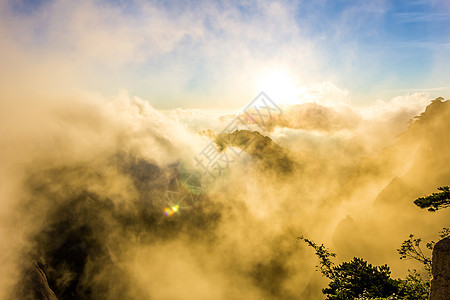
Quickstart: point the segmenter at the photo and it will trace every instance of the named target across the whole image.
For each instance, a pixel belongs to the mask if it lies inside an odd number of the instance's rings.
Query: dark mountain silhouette
[[[121,255],[130,247],[146,247],[181,240],[188,244],[214,248],[221,244],[216,230],[222,219],[223,211],[233,211],[238,203],[231,201],[226,204],[212,200],[207,194],[202,196],[202,201],[189,202],[189,210],[184,212],[182,204],[179,213],[171,217],[164,216],[164,207],[168,205],[167,192],[177,190],[176,181],[180,179],[178,170],[171,165],[161,166],[131,153],[121,152],[110,157],[102,157],[102,162],[67,165],[31,172],[23,187],[29,196],[21,204],[20,209],[30,218],[28,222],[43,222],[38,231],[30,233],[30,242],[33,246],[25,256],[30,263],[36,261],[41,275],[37,284],[34,267],[24,266],[22,270],[22,278],[15,291],[22,299],[47,299],[39,294],[42,289],[51,295],[53,291],[58,299],[148,299],[148,291],[140,290],[133,283],[134,277],[121,262]],[[235,269],[261,290],[277,298],[284,292],[280,287],[289,274],[286,262],[288,258],[278,240],[269,242],[270,250],[264,258],[253,260],[251,264],[244,267],[235,264]],[[257,133],[237,132],[238,137],[242,139],[240,143],[228,141],[235,146],[241,146],[260,163],[283,172],[292,168],[292,163],[284,150],[270,139]],[[109,183],[117,184],[126,181],[125,188],[130,189],[130,198],[124,199],[108,190]],[[238,210],[240,214],[247,215],[247,207],[241,204]],[[180,188],[179,193],[190,193],[186,189]],[[256,138],[253,145],[248,143],[251,137]]]
[[[391,250],[398,248],[402,241],[394,238],[400,236],[408,237],[410,233],[414,233],[426,239],[434,239],[432,232],[437,233],[442,227],[447,226],[450,218],[450,211],[444,211],[433,214],[418,208],[413,202],[416,198],[433,193],[436,188],[450,183],[450,101],[446,101],[442,98],[437,98],[431,102],[423,113],[411,120],[408,130],[399,136],[396,144],[384,150],[382,154],[376,157],[367,159],[357,168],[337,195],[337,201],[345,201],[345,197],[357,197],[357,190],[350,190],[351,186],[359,185],[361,189],[377,182],[386,186],[374,198],[372,210],[368,214],[364,220],[353,220],[351,217],[341,223],[336,230],[334,238],[336,246],[344,253],[345,258],[356,255],[361,255],[381,261],[387,262],[392,266],[405,262],[397,260],[388,261],[392,259]],[[357,243],[360,247],[351,247]],[[349,249],[353,249],[353,253],[349,253]],[[363,249],[372,249],[372,252]],[[373,171],[365,173],[369,169]]]
[[[281,174],[289,173],[293,171],[295,163],[290,156],[288,151],[274,142],[270,137],[263,135],[256,131],[244,130],[237,130],[231,133],[222,133],[215,138],[215,141],[218,146],[219,150],[222,150],[229,146],[240,148],[261,163],[264,169],[270,171],[275,171]]]
[[[206,243],[215,239],[213,232],[221,217],[220,204],[209,201],[205,195],[204,201],[196,203],[195,209],[188,214],[181,214],[174,218],[164,217],[163,208],[167,204],[164,198],[167,183],[166,179],[168,168],[159,166],[142,158],[120,152],[109,159],[102,169],[88,164],[55,168],[30,174],[24,187],[31,197],[22,203],[21,209],[27,212],[41,212],[36,218],[41,218],[45,214],[45,221],[42,229],[31,236],[33,247],[27,255],[30,261],[37,261],[40,283],[34,281],[36,271],[33,267],[23,266],[23,280],[19,282],[16,292],[24,299],[48,299],[43,296],[34,296],[36,289],[44,290],[49,287],[56,295],[57,299],[97,299],[100,295],[109,299],[137,298],[142,299],[146,297],[144,292],[137,290],[130,283],[132,279],[120,262],[119,254],[133,241],[138,244],[151,244],[176,239],[181,235],[192,240],[192,244],[200,240]],[[110,181],[118,180],[118,176],[127,179],[133,185],[129,188],[136,192],[135,197],[124,202],[104,192],[92,190],[93,185],[105,185]],[[113,175],[108,173],[111,168],[115,170]],[[42,280],[46,277],[48,283]]]

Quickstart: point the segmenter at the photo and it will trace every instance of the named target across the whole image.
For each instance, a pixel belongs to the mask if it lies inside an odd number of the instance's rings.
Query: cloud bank
[[[352,247],[355,242],[341,226],[334,235],[337,224],[349,214],[358,222],[361,213],[371,208],[375,198],[394,176],[402,176],[407,169],[416,179],[427,154],[416,156],[411,166],[411,149],[429,149],[418,128],[399,144],[396,135],[407,129],[405,121],[421,111],[421,95],[397,98],[368,109],[310,104],[291,107],[269,135],[278,145],[266,138],[246,150],[241,160],[236,160],[226,176],[222,177],[203,195],[194,195],[180,184],[186,169],[196,171],[192,157],[210,140],[195,130],[202,122],[192,127],[185,125],[196,120],[188,110],[191,119],[181,118],[183,111],[160,113],[143,100],[122,94],[110,98],[89,92],[53,97],[31,94],[17,102],[9,100],[7,93],[2,100],[1,141],[2,213],[1,217],[2,247],[1,299],[28,297],[34,283],[28,277],[34,261],[47,276],[49,285],[58,297],[70,297],[104,299],[146,299],[150,298],[199,299],[285,299],[298,298],[310,287],[314,263],[309,253],[296,242],[296,235],[305,234],[329,243],[334,242],[343,255],[351,255],[356,251],[375,261],[392,262],[398,258],[385,253],[404,238],[412,227],[409,223],[399,229],[386,246],[365,238],[384,228],[384,218],[374,210],[372,218],[379,225],[364,224],[357,248]],[[440,215],[433,224],[426,216],[430,229],[418,231],[430,236],[447,215]],[[444,117],[436,117],[431,135],[438,134],[445,124]],[[289,172],[274,165],[281,156],[284,162],[287,154],[290,161]],[[179,211],[170,217],[164,216],[164,207],[179,204]],[[426,187],[417,187],[414,196],[433,190],[433,182],[427,181]],[[431,178],[444,182],[447,176],[444,170]],[[406,271],[406,265],[397,264],[396,274]],[[411,218],[422,212],[412,209],[406,217]],[[215,116],[216,122],[226,124]],[[375,254],[367,249],[378,249]]]

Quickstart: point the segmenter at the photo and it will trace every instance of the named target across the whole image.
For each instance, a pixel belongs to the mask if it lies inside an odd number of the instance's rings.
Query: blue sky
[[[432,97],[440,95],[448,98],[450,82],[450,5],[448,1],[196,1],[62,1],[56,0],[34,1],[12,1],[2,0],[0,4],[2,43],[12,46],[1,53],[3,60],[13,67],[14,58],[21,62],[14,72],[23,76],[38,68],[62,81],[77,88],[109,95],[123,89],[132,95],[147,99],[153,106],[161,108],[190,107],[233,108],[250,99],[260,91],[266,89],[273,92],[275,97],[291,97],[290,102],[305,102],[304,95],[300,91],[325,83],[334,86],[333,91],[325,96],[330,98],[345,95],[346,100],[360,105],[415,92],[426,92]],[[283,94],[282,89],[291,91]]]
[[[443,3],[428,1],[389,1],[384,3],[380,1],[363,1],[372,5],[364,5],[362,1],[324,1],[319,5],[315,5],[310,9],[299,8],[296,19],[301,23],[304,18],[308,24],[320,24],[316,27],[305,25],[310,31],[310,37],[321,36],[325,37],[321,44],[328,52],[326,56],[337,72],[346,62],[346,47],[353,47],[357,55],[352,62],[353,68],[346,75],[341,78],[343,84],[350,85],[352,81],[356,79],[363,91],[370,89],[381,83],[387,88],[395,89],[418,88],[433,84],[428,78],[427,73],[433,72],[433,67],[440,62],[435,61],[435,53],[441,51],[449,51],[450,23],[450,13],[447,6]],[[436,84],[448,84],[448,77]],[[389,83],[383,83],[383,77],[390,77]],[[313,22],[308,18],[309,14],[313,16]]]

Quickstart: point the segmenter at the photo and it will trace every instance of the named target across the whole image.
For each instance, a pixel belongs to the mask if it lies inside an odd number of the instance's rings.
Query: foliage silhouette
[[[415,204],[421,208],[428,208],[428,210],[433,212],[439,209],[444,208],[450,206],[450,187],[448,186],[444,186],[442,187],[438,187],[438,188],[441,192],[436,193],[432,193],[431,195],[425,197],[421,197],[415,200],[414,203]]]
[[[387,265],[379,266],[373,266],[363,259],[354,257],[350,262],[344,262],[336,267],[330,258],[336,257],[336,254],[329,251],[323,244],[319,246],[312,241],[302,236],[297,238],[302,240],[315,250],[316,254],[319,258],[319,265],[317,266],[320,270],[322,275],[330,279],[329,286],[321,291],[328,297],[325,299],[354,299],[358,297],[388,297],[398,292],[398,288],[400,281],[390,278],[390,270]]]

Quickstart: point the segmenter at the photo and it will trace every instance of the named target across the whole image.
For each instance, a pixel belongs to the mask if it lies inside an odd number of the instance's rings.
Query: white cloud
[[[166,5],[149,2],[136,2],[129,12],[123,8],[106,2],[74,1],[47,1],[31,13],[18,13],[11,6],[1,12],[3,29],[7,34],[2,39],[20,50],[18,60],[29,60],[23,72],[28,73],[31,66],[42,62],[41,68],[51,69],[56,66],[61,72],[58,77],[70,77],[69,81],[77,87],[100,90],[109,94],[119,88],[125,88],[164,107],[183,104],[191,107],[218,106],[239,107],[242,102],[239,98],[252,99],[258,92],[250,84],[263,66],[280,63],[288,64],[301,77],[313,80],[316,56],[311,43],[303,37],[296,21],[293,4],[261,1],[246,8],[247,12],[233,4],[227,3],[222,7],[215,2],[187,3],[184,10],[179,12],[175,4]],[[11,58],[11,52],[7,53],[3,49],[1,54]]]

